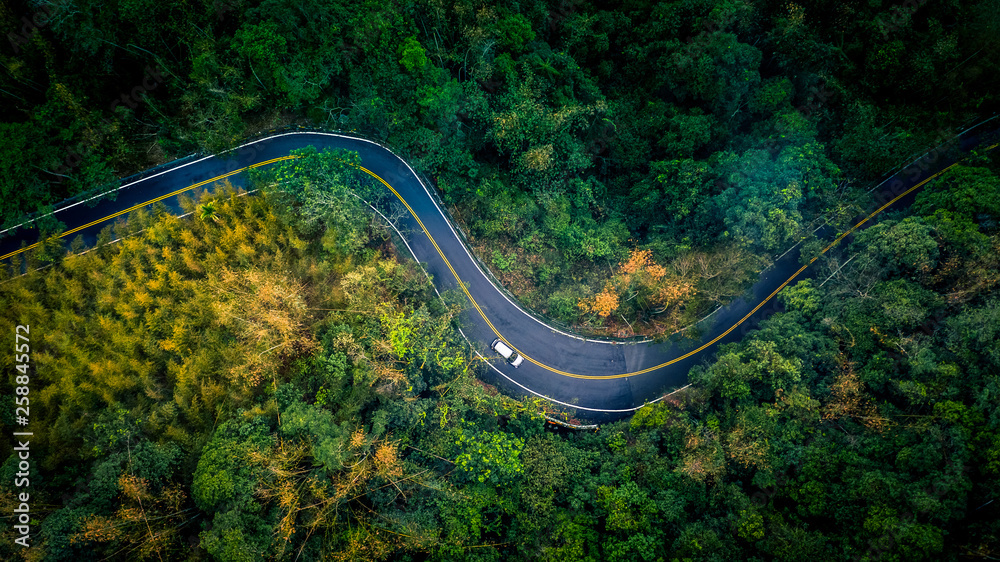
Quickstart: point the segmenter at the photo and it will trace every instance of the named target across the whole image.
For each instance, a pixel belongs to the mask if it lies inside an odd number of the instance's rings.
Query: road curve
[[[104,200],[93,207],[78,203],[60,209],[54,216],[71,227],[59,236],[68,239],[79,235],[92,244],[100,230],[117,217],[159,201],[177,210],[177,195],[228,178],[235,185],[242,186],[242,171],[287,160],[291,150],[311,145],[318,149],[337,148],[358,152],[363,169],[401,200],[411,214],[404,217],[407,247],[431,277],[437,290],[457,289],[465,293],[471,305],[461,319],[463,333],[490,366],[490,380],[511,394],[539,396],[574,411],[577,417],[598,422],[619,418],[687,383],[688,369],[709,359],[716,346],[739,339],[780,308],[774,296],[785,286],[810,275],[808,265],[799,266],[797,251],[787,251],[768,268],[747,295],[718,310],[699,325],[700,339],[665,343],[591,340],[557,330],[524,311],[501,291],[480,268],[430,190],[406,162],[378,143],[344,134],[310,131],[280,132],[219,155],[176,162],[120,186],[115,201]],[[880,212],[911,203],[916,190],[955,164],[942,150],[934,150],[882,183],[875,193],[880,208],[860,220],[851,230],[836,237],[820,230],[817,235],[831,239],[824,253],[857,229],[867,227]],[[32,247],[38,233],[15,227],[0,234],[0,261]],[[499,336],[526,358],[516,370],[502,361],[487,346]],[[950,148],[968,149],[985,141],[980,137],[964,133],[955,138]]]

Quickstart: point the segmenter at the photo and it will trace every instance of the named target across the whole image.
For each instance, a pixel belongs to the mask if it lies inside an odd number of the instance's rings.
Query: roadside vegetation
[[[862,191],[884,173],[998,107],[997,1],[847,5],[710,0],[604,5],[580,1],[489,3],[300,2],[220,0],[195,7],[170,1],[118,3],[110,10],[91,3],[36,3],[14,0],[0,9],[0,28],[9,33],[0,50],[5,71],[0,73],[0,221],[9,226],[26,214],[124,175],[197,151],[220,151],[257,132],[293,123],[359,132],[398,149],[429,177],[487,265],[522,302],[538,312],[583,332],[615,335],[667,333],[741,294],[767,264],[822,220],[838,223],[868,207]],[[620,276],[634,254],[645,251],[666,272],[651,291],[673,295],[669,303],[636,304]],[[605,315],[590,305],[611,283],[626,306]]]
[[[1000,167],[993,153],[974,155],[926,186],[907,211],[889,215],[818,261],[816,278],[787,287],[779,296],[786,309],[690,372],[692,387],[596,431],[570,431],[545,422],[545,404],[508,398],[477,379],[483,367],[456,329],[460,295],[437,297],[420,268],[396,254],[391,234],[355,195],[374,201],[378,191],[350,171],[351,154],[322,155],[306,148],[299,159],[251,179],[263,192],[249,197],[224,184],[190,197],[183,220],[154,207],[106,230],[96,246],[47,244],[4,265],[0,293],[3,325],[32,325],[32,549],[15,547],[10,525],[0,531],[0,560],[648,560],[974,560],[1000,557]],[[805,235],[823,222],[842,232],[855,214],[872,209],[865,191],[890,170],[998,109],[1000,8],[996,1],[847,3],[704,0],[613,5],[572,0],[491,3],[268,1],[66,3],[13,1],[0,5],[0,207],[3,226],[123,176],[196,151],[221,151],[260,131],[292,124],[356,131],[397,149],[428,177],[482,262],[528,307],[584,333],[665,337],[744,292],[774,257],[801,239],[804,260],[820,245]],[[6,518],[15,507],[13,444],[1,439],[0,506]],[[14,404],[4,399],[0,413],[6,435],[14,428]],[[13,373],[12,354],[0,354],[0,369]],[[0,394],[13,397],[12,379],[3,377]]]
[[[996,496],[1000,495],[1000,378],[999,207],[961,197],[967,177],[996,182],[992,163],[959,168],[917,199],[911,215],[892,217],[856,237],[848,264],[824,264],[840,271],[825,281],[801,281],[779,295],[787,309],[691,372],[692,387],[599,430],[567,430],[546,422],[542,402],[510,400],[477,380],[483,367],[454,328],[461,295],[437,298],[425,275],[411,261],[397,261],[388,233],[350,193],[360,190],[341,153],[332,158],[307,152],[281,171],[257,179],[264,192],[247,198],[224,185],[185,203],[198,212],[182,220],[156,210],[136,214],[102,238],[122,240],[80,253],[67,252],[50,267],[0,283],[3,322],[32,325],[32,549],[13,546],[14,529],[4,528],[0,551],[5,559],[268,560],[732,560],[977,559],[998,555]],[[669,298],[649,289],[664,273],[642,253],[634,253],[609,284],[608,296],[627,286],[646,302]],[[17,455],[3,441],[0,504],[13,510]],[[13,427],[13,405],[3,406],[4,427]],[[608,306],[600,295],[588,306]]]

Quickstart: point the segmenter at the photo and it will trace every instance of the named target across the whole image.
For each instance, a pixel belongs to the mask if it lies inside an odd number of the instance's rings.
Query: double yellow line
[[[731,327],[710,341],[687,353],[664,363],[633,372],[613,375],[584,375],[566,372],[546,365],[526,355],[503,337],[491,322],[468,290],[431,234],[415,212],[401,195],[385,180],[367,168],[358,166],[363,171],[380,182],[400,200],[428,238],[473,306],[493,332],[498,337],[528,361],[548,371],[571,378],[593,380],[608,380],[640,375],[666,367],[690,357],[710,347],[726,336],[748,319],[807,268],[817,260],[819,256],[813,257],[808,264],[802,266],[755,307]],[[298,157],[289,155],[247,166],[133,206],[103,218],[67,231],[53,238],[62,238],[156,202],[229,177],[247,170]],[[956,162],[915,185],[883,205],[838,237],[821,251],[820,255],[824,254],[867,222],[904,197],[959,164]],[[2,260],[38,246],[43,242],[39,242],[2,256]],[[991,150],[999,146],[995,144],[985,150]]]
[[[731,327],[717,337],[686,354],[656,366],[626,374],[597,378],[614,378],[644,374],[670,365],[687,358],[704,350],[719,341],[748,319],[800,274],[817,260],[819,256],[811,258],[808,264],[802,266],[753,309]],[[820,255],[824,254],[867,222],[904,197],[947,171],[961,162],[955,162],[898,195],[874,211],[847,231],[838,237],[821,251]],[[988,151],[997,147],[1000,143],[988,147],[983,151]]]
[[[56,240],[61,239],[101,223],[106,222],[123,215],[152,204],[200,187],[210,183],[224,179],[250,169],[271,164],[276,162],[296,158],[293,156],[283,156],[235,170],[211,179],[203,181],[133,206],[102,218],[77,227],[33,244],[1,256],[0,261],[41,246],[49,240]]]
[[[551,372],[564,376],[578,379],[597,380],[617,379],[644,374],[666,367],[690,357],[710,347],[726,336],[748,319],[807,268],[818,259],[818,256],[811,259],[809,263],[800,268],[754,308],[732,326],[712,340],[685,354],[664,363],[633,372],[613,375],[584,375],[566,372],[544,364],[525,354],[505,338],[495,327],[487,317],[466,287],[428,230],[414,211],[400,194],[385,180],[367,168],[359,168],[380,182],[399,199],[417,222],[455,278],[464,293],[494,334],[528,361]],[[919,183],[897,196],[869,215],[824,248],[820,254],[824,254],[868,221],[902,198],[945,172],[958,163],[955,163]]]

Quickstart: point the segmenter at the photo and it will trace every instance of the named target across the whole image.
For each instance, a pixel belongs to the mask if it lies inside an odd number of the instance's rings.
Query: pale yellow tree
[[[305,285],[279,273],[258,269],[233,270],[223,267],[215,284],[217,299],[213,307],[221,323],[233,329],[241,340],[240,359],[229,371],[230,379],[254,387],[280,363],[274,359],[282,354],[295,354],[308,353],[316,348],[317,344],[308,327],[309,312]]]

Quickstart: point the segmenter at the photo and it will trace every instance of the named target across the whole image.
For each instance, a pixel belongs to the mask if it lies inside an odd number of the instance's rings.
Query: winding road
[[[410,215],[403,217],[406,246],[431,277],[437,290],[461,289],[471,303],[461,321],[463,334],[490,366],[488,379],[509,394],[538,396],[562,406],[577,417],[599,423],[617,419],[686,385],[689,368],[708,360],[719,344],[738,340],[781,307],[774,297],[782,288],[810,275],[809,265],[799,266],[799,252],[789,249],[765,271],[747,294],[712,314],[698,325],[699,339],[658,344],[647,341],[599,341],[560,331],[525,311],[486,275],[444,212],[432,191],[406,161],[378,143],[344,134],[313,131],[292,131],[273,134],[220,155],[180,160],[123,182],[114,200],[101,200],[93,207],[79,201],[54,212],[56,218],[71,227],[59,236],[68,240],[80,235],[91,245],[101,230],[116,218],[159,201],[177,211],[177,195],[229,178],[235,186],[242,186],[242,172],[290,159],[290,151],[310,144],[318,149],[337,148],[358,152],[364,171],[379,181],[405,205]],[[879,207],[847,232],[838,235],[821,229],[815,234],[829,241],[824,253],[888,209],[910,204],[917,189],[956,164],[942,149],[934,149],[872,190]],[[37,246],[37,231],[16,227],[0,233],[0,261]],[[526,359],[519,368],[510,367],[488,348],[490,342],[499,336]],[[971,129],[955,137],[948,146],[962,150],[991,142],[994,130],[986,136],[970,134]]]

